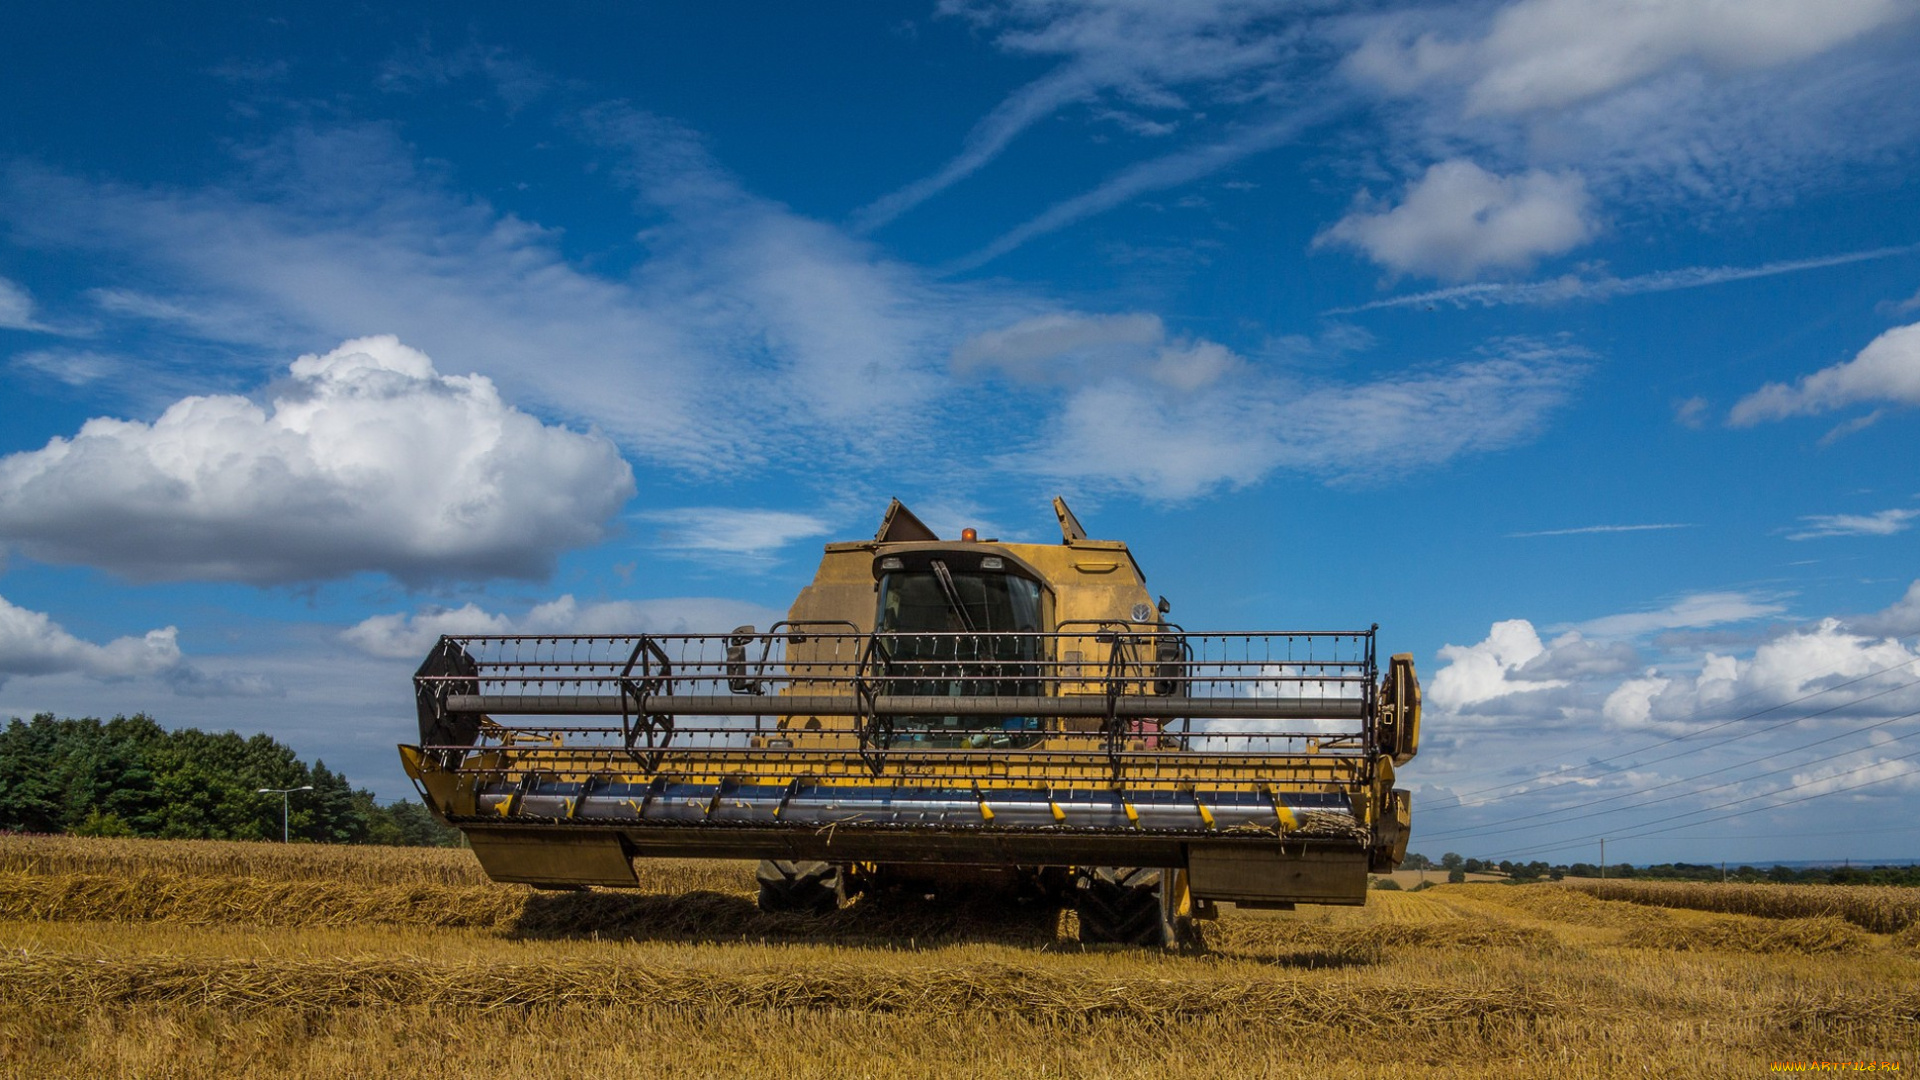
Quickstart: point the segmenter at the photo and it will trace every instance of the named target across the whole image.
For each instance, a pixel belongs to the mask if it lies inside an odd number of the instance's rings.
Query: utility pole
[[[306,785],[295,788],[283,789],[262,788],[257,789],[257,793],[278,793],[283,795],[283,844],[289,842],[289,829],[290,793],[298,791],[313,791],[312,785]]]
[[[1600,876],[1601,880],[1605,880],[1606,860],[1605,849],[1606,839],[1601,837],[1600,844]]]

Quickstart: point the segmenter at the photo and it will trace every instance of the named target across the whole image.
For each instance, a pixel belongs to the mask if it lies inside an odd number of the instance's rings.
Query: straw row
[[[1834,916],[1876,933],[1894,933],[1920,921],[1920,888],[1893,886],[1814,885],[1678,882],[1622,880],[1569,883],[1571,887],[1598,898],[1661,907],[1682,908],[1783,919]]]
[[[1621,943],[1629,946],[1684,951],[1709,950],[1744,952],[1768,955],[1789,954],[1856,953],[1868,947],[1868,940],[1859,928],[1843,920],[1831,917],[1781,920],[1775,925],[1757,929],[1748,924],[1733,922],[1676,923],[1669,925],[1632,928],[1622,935]]]
[[[414,958],[242,959],[155,956],[103,957],[25,950],[0,955],[0,996],[19,1005],[81,1009],[136,1005],[177,1004],[234,1009],[287,1006],[313,1010],[426,1005],[454,1010],[495,1010],[566,1004],[690,1009],[833,1010],[936,1016],[959,1012],[1067,1019],[1117,1018],[1158,1021],[1227,1014],[1241,1020],[1365,1029],[1549,1016],[1563,1007],[1551,995],[1526,987],[1397,984],[1392,990],[1344,985],[1306,985],[1282,978],[1228,978],[1204,968],[1179,977],[1107,978],[1012,964],[983,964],[898,970],[847,963],[736,970],[674,969],[602,959],[537,963],[437,962]]]

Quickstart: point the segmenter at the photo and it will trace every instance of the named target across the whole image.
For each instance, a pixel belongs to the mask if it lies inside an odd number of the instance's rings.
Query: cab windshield
[[[942,560],[934,560],[928,570],[893,571],[881,576],[876,625],[885,654],[890,693],[923,696],[1041,695],[1044,691],[1038,673],[1042,624],[1040,584],[1027,578],[1008,573],[951,571]],[[894,743],[931,747],[1010,747],[1030,745],[1037,737],[1038,721],[1031,716],[895,717]]]

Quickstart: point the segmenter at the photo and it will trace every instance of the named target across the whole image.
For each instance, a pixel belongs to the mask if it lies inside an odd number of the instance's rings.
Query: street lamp
[[[283,843],[289,842],[288,823],[290,803],[290,793],[298,791],[313,791],[312,785],[304,785],[299,787],[284,789],[263,788],[257,789],[257,793],[277,793],[283,795]]]

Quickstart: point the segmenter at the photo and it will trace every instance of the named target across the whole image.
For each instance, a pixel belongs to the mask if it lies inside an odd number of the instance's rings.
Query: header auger
[[[1219,900],[1250,906],[1364,902],[1367,871],[1391,870],[1405,854],[1411,804],[1393,776],[1417,751],[1420,692],[1410,656],[1376,661],[1375,630],[1202,633],[1182,629],[1153,598],[1124,543],[1090,540],[1059,499],[1060,545],[942,540],[894,501],[873,541],[828,544],[818,573],[779,624],[710,634],[442,637],[415,676],[421,742],[400,752],[429,807],[462,829],[492,878],[552,887],[635,885],[634,857],[760,858],[761,906],[770,910],[831,910],[850,892],[903,882],[930,892],[963,884],[1046,889],[1078,906],[1082,941],[1172,942]]]

